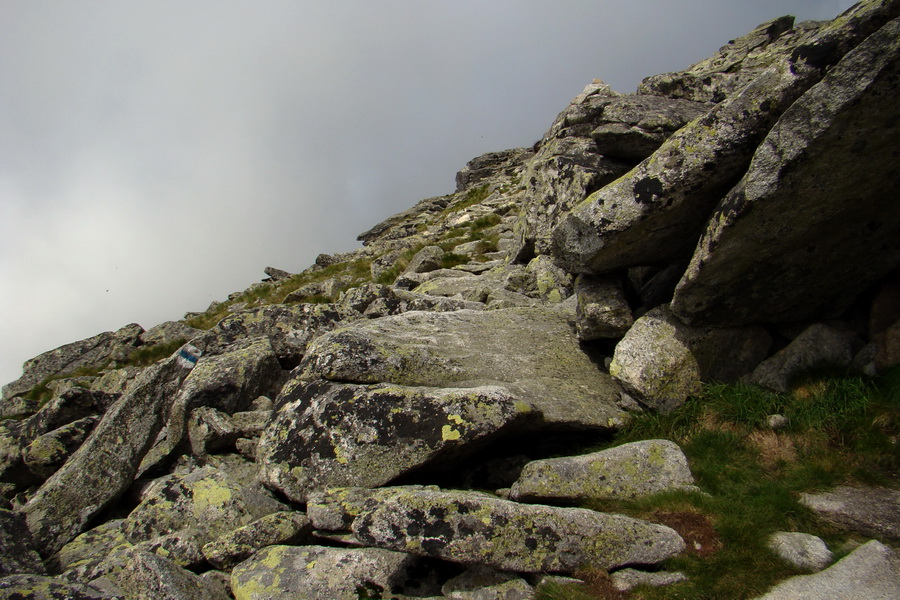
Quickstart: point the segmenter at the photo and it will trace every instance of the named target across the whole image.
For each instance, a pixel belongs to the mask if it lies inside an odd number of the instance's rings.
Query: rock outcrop
[[[900,361],[900,109],[900,0],[865,0],[831,21],[794,24],[792,16],[768,21],[685,71],[647,77],[634,95],[617,93],[597,79],[565,107],[535,147],[493,152],[473,159],[457,174],[455,193],[427,199],[360,234],[362,249],[323,255],[298,274],[267,267],[265,280],[198,313],[148,329],[133,324],[46,352],[25,363],[22,377],[4,387],[0,408],[0,598],[173,599],[368,598],[533,598],[554,573],[559,582],[602,574],[613,589],[672,584],[685,578],[660,563],[682,552],[698,551],[689,527],[607,513],[603,507],[659,494],[702,496],[683,451],[669,440],[646,440],[613,446],[608,437],[638,413],[674,410],[709,384],[740,381],[784,394],[813,369],[833,368],[883,375]],[[873,539],[833,565],[823,541],[795,531],[776,534],[770,545],[794,569],[821,571],[781,582],[764,597],[897,597],[897,553],[884,544],[897,541],[897,490],[841,488],[803,498],[830,525]]]

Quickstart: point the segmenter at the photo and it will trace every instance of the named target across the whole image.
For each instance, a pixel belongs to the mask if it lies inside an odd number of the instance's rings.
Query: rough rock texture
[[[682,572],[648,572],[627,568],[615,572],[610,575],[610,579],[617,590],[624,592],[629,591],[638,586],[650,586],[657,587],[671,585],[688,579]]]
[[[273,545],[294,544],[305,540],[311,531],[310,520],[301,513],[290,511],[283,511],[267,515],[249,524],[222,535],[202,547],[203,555],[214,567],[221,569],[229,569],[246,559],[263,547]]]
[[[666,440],[649,440],[624,444],[614,448],[586,455],[539,460],[528,463],[510,492],[510,499],[533,502],[573,502],[591,499],[630,499],[668,490],[696,490],[686,458],[677,445]]]
[[[836,64],[846,52],[883,24],[891,11],[880,4],[861,3],[833,25],[818,32],[802,50],[795,49],[789,57],[775,63],[743,89],[673,135],[649,158],[614,183],[594,193],[568,213],[553,230],[551,253],[557,263],[568,271],[576,273],[599,273],[622,267],[656,264],[691,253],[712,210],[724,194],[735,184],[749,164],[752,153],[785,110],[810,87],[822,78],[826,68]]]
[[[623,422],[624,412],[617,405],[620,393],[618,386],[594,364],[579,347],[570,323],[574,316],[566,307],[518,308],[481,312],[464,310],[451,313],[426,313],[414,312],[373,321],[359,322],[319,338],[311,345],[302,365],[302,377],[311,378],[318,376],[333,380],[365,383],[384,382],[413,386],[466,387],[495,384],[505,387],[516,397],[532,406],[549,422],[608,428]]]
[[[87,339],[65,345],[28,360],[23,366],[23,375],[17,380],[2,387],[2,396],[4,400],[28,390],[46,378],[72,372],[82,367],[93,368],[102,367],[111,361],[124,360],[139,342],[139,337],[144,331],[138,324],[130,324],[114,332],[105,332]]]
[[[794,567],[812,572],[818,572],[830,565],[833,559],[833,555],[821,538],[808,534],[796,532],[778,532],[771,536],[767,546],[780,558]]]
[[[115,583],[127,598],[137,600],[226,600],[227,596],[209,582],[186,570],[181,568],[171,561],[155,554],[138,550],[132,550],[128,552],[130,560],[128,566],[116,574]]]
[[[885,540],[900,541],[900,490],[885,488],[858,488],[842,486],[830,491],[816,494],[803,494],[801,498],[802,503],[828,521],[840,527]]]
[[[831,567],[816,574],[793,577],[778,585],[756,600],[857,600],[863,598],[870,600],[893,600],[900,596],[900,557],[895,550],[874,540],[865,544]]]
[[[686,326],[665,305],[651,311],[639,318],[617,346],[610,367],[610,374],[641,399],[646,405],[662,410],[669,410],[680,405],[691,395],[700,392],[701,382],[716,381],[734,381],[749,371],[765,357],[772,340],[764,329],[757,327],[722,329],[698,328]]]
[[[31,536],[21,515],[5,510],[0,509],[0,577],[21,573],[42,574],[46,572],[40,557],[32,546]]]
[[[499,387],[481,387],[463,389],[407,387],[392,385],[339,385],[316,382],[294,386],[278,400],[281,407],[261,439],[258,454],[262,479],[297,502],[305,502],[309,493],[317,488],[336,486],[375,486],[384,485],[415,468],[434,462],[448,466],[465,452],[471,455],[473,443],[482,442],[531,416],[531,408]]]
[[[401,593],[409,571],[418,562],[416,558],[408,554],[374,548],[354,549],[330,548],[319,546],[269,546],[235,567],[232,572],[231,583],[235,600],[294,600],[298,598],[327,598],[337,600],[357,600],[361,598],[378,598],[384,593]]]
[[[55,552],[81,532],[89,520],[114,500],[130,485],[142,458],[162,426],[162,416],[177,389],[194,365],[177,355],[148,368],[127,394],[110,407],[87,440],[59,471],[44,483],[23,508],[28,525],[45,557]]]
[[[0,578],[0,600],[123,600],[121,596],[108,594],[93,586],[81,584],[71,584],[51,577],[26,574],[21,574]]]
[[[791,383],[796,377],[812,370],[825,368],[842,369],[850,365],[853,358],[853,333],[821,323],[811,325],[793,340],[789,345],[758,365],[749,378],[752,383],[776,392],[787,392]]]
[[[622,338],[634,323],[632,311],[626,299],[622,285],[616,278],[582,275],[577,278],[575,286],[575,294],[577,298],[576,325],[578,338],[585,341],[609,338]]]
[[[485,564],[499,569],[523,572],[571,572],[583,567],[610,568],[632,563],[655,564],[684,550],[684,542],[676,532],[664,526],[622,516],[595,512],[585,509],[520,504],[473,492],[422,491],[400,491],[356,518],[352,526],[353,533],[365,544],[470,564]]]
[[[895,100],[900,88],[900,20],[893,21],[864,41],[787,109],[756,151],[746,176],[718,205],[672,302],[673,311],[693,324],[733,325],[754,322],[785,322],[840,315],[864,288],[891,271],[900,258],[900,213],[892,208],[900,190],[900,169],[897,152],[889,151],[900,133]],[[878,260],[860,261],[859,256],[878,256]]]

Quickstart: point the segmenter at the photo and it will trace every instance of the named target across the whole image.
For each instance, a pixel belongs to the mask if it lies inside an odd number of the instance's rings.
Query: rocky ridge
[[[267,279],[202,312],[146,330],[134,324],[56,349],[25,362],[23,377],[3,387],[0,418],[0,598],[507,598],[531,598],[548,577],[609,570],[616,581],[677,581],[680,575],[657,572],[659,564],[685,550],[683,535],[667,525],[578,507],[589,498],[630,499],[669,490],[696,490],[688,462],[675,443],[654,439],[585,454],[637,412],[672,410],[710,381],[745,381],[780,391],[811,368],[837,367],[874,375],[900,362],[900,110],[900,1],[865,0],[831,21],[795,24],[789,16],[767,22],[686,71],[649,77],[634,94],[619,94],[595,80],[563,110],[537,145],[475,157],[457,175],[455,193],[426,199],[361,234],[362,249],[319,258],[298,275],[267,267]],[[838,523],[851,523],[873,540],[829,568],[831,554],[803,537],[777,538],[785,554],[816,555],[812,575],[786,581],[765,597],[897,597],[896,492],[878,492],[886,508],[873,517],[833,517],[835,501],[809,499]]]

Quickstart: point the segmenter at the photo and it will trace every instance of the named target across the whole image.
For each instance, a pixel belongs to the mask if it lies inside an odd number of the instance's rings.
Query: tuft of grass
[[[468,257],[463,255],[457,254],[450,252],[446,252],[441,258],[441,267],[448,269],[458,265],[467,263],[469,261]]]
[[[490,187],[488,183],[483,185],[469,190],[461,201],[448,207],[445,211],[446,214],[450,214],[480,203],[490,195]]]
[[[147,366],[170,356],[183,345],[188,340],[181,338],[169,342],[142,346],[135,350],[129,357],[125,365],[141,367]]]
[[[852,535],[832,528],[799,503],[799,494],[840,484],[885,483],[900,467],[900,368],[879,378],[851,377],[813,377],[800,382],[789,394],[776,394],[743,385],[706,385],[703,393],[668,414],[647,413],[636,416],[607,446],[638,440],[658,438],[669,439],[681,445],[702,493],[670,492],[632,501],[589,501],[586,506],[595,510],[622,513],[670,525],[683,535],[689,550],[663,564],[664,569],[684,571],[689,580],[662,588],[638,588],[627,597],[649,600],[680,598],[725,600],[757,597],[783,578],[801,573],[775,557],[767,547],[768,536],[777,531],[803,531],[823,537],[834,551],[853,539]],[[775,412],[788,417],[786,429],[773,432],[767,425],[767,417]],[[581,600],[585,587],[568,595],[548,595],[541,598]]]

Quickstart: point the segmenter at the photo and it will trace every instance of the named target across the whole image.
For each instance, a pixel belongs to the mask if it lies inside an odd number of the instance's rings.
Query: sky
[[[313,263],[317,255],[360,248],[356,235],[423,198],[454,192],[456,172],[478,154],[535,143],[569,101],[596,77],[623,93],[633,92],[642,77],[686,68],[762,22],[790,13],[799,21],[831,19],[853,4],[847,0],[295,0],[155,0],[151,3],[126,0],[0,0],[0,385],[20,377],[22,362],[46,350],[135,322],[146,328],[200,310],[263,278],[266,265],[297,273]]]

